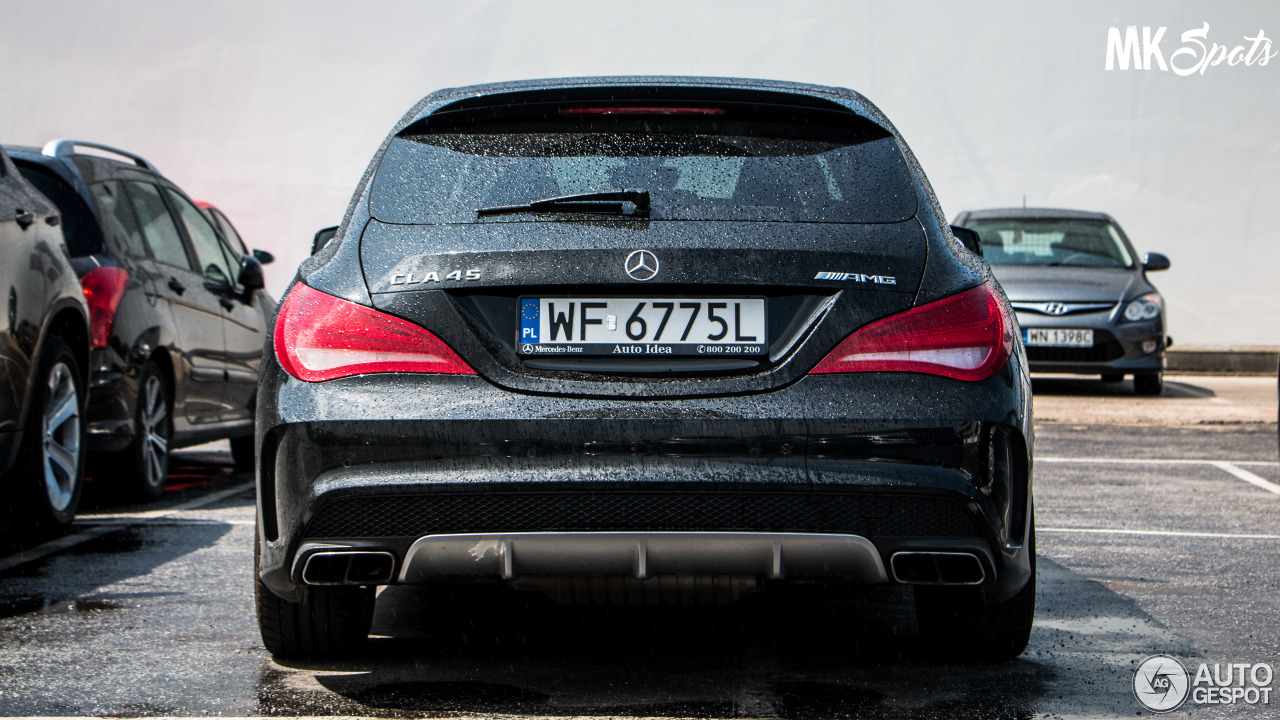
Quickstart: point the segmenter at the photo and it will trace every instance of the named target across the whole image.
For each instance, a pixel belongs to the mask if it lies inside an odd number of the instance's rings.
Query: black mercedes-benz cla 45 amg
[[[427,96],[396,125],[371,162],[334,240],[302,265],[280,308],[265,352],[257,406],[258,498],[257,609],[265,646],[282,657],[351,653],[366,640],[378,585],[503,584],[568,602],[718,604],[782,585],[810,585],[836,595],[863,584],[912,584],[921,636],[928,642],[976,658],[1015,658],[1028,643],[1034,599],[1030,384],[1016,320],[985,262],[956,241],[919,165],[890,122],[862,96],[844,89],[764,81],[647,77],[567,79],[449,89]]]

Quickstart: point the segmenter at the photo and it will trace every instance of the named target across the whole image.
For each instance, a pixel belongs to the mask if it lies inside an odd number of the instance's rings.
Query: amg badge
[[[848,281],[889,285],[896,285],[896,277],[892,276],[874,275],[855,273],[819,272],[814,278],[815,280]]]

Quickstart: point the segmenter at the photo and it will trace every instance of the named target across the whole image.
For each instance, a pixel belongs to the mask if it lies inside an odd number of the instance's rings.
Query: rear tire
[[[60,337],[50,335],[40,353],[35,376],[30,417],[24,435],[16,475],[22,483],[14,519],[16,524],[38,538],[65,533],[73,522],[84,485],[84,451],[82,415],[86,392],[76,358],[68,344]]]
[[[264,646],[272,655],[287,659],[337,659],[355,655],[366,643],[371,626],[375,596],[374,587],[336,586],[307,588],[306,601],[295,603],[279,598],[258,577],[258,552],[255,544],[255,598],[258,622]]]
[[[134,414],[134,439],[123,452],[105,454],[97,464],[130,496],[145,502],[155,501],[163,495],[168,473],[170,456],[169,448],[173,435],[172,402],[167,381],[160,367],[152,361],[147,361],[140,374],[138,396]]]
[[[1135,374],[1134,379],[1134,387],[1136,395],[1152,396],[1161,394],[1163,390],[1163,372],[1155,372],[1157,373]]]
[[[1125,376],[1123,373],[1105,373],[1101,375],[1101,381],[1104,383],[1117,383],[1122,382]]]
[[[1009,600],[999,603],[987,603],[981,589],[976,587],[915,586],[917,622],[922,639],[944,657],[955,660],[976,659],[1005,662],[1015,660],[1027,647],[1034,619],[1036,571],[1034,533],[1030,544],[1031,558],[1031,575],[1025,586]]]

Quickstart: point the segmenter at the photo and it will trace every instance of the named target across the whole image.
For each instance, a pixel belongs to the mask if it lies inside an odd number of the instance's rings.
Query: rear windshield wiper
[[[537,200],[521,205],[488,207],[480,208],[476,211],[479,216],[528,212],[556,212],[607,213],[645,217],[649,216],[650,196],[648,190],[634,189],[627,190],[586,193]],[[626,203],[630,203],[635,207],[631,213],[626,213]]]

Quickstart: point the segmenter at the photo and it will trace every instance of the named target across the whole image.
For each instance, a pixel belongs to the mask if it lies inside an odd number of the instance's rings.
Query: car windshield
[[[530,214],[476,216],[479,208],[521,205],[537,200],[575,194],[640,189],[651,194],[651,220],[741,220],[880,223],[904,221],[916,213],[916,195],[910,172],[893,138],[876,126],[806,128],[767,122],[740,122],[718,126],[707,123],[649,120],[588,127],[546,123],[403,134],[392,142],[380,166],[373,188],[371,207],[374,217],[389,223],[506,222],[529,220]]]
[[[991,218],[967,221],[966,226],[978,233],[981,239],[985,260],[994,265],[1081,266],[1091,267],[1133,267],[1132,256],[1114,223],[1103,220],[1081,219],[1047,219]]]

